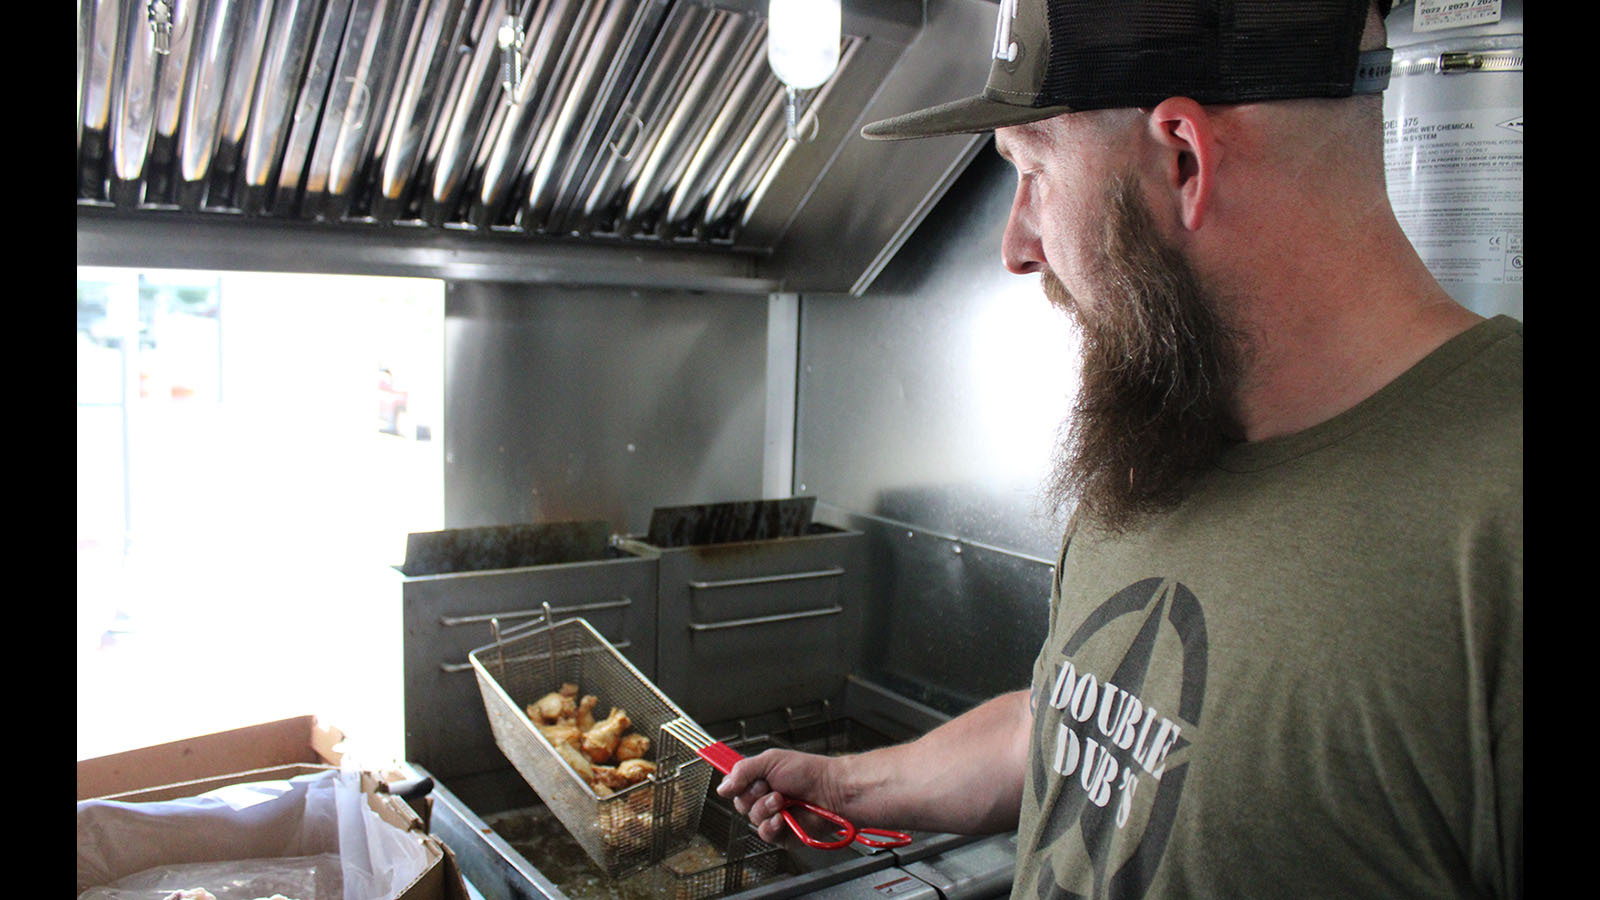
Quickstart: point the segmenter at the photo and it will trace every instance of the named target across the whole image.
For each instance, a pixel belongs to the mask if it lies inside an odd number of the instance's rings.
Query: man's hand
[[[845,802],[832,777],[833,758],[785,750],[773,749],[739,761],[717,787],[718,795],[730,800],[739,813],[748,817],[763,840],[776,845],[788,827],[780,813],[787,799],[804,800],[850,817],[842,807]]]
[[[780,814],[786,800],[804,801],[830,810],[859,826],[959,833],[993,833],[1016,827],[1032,722],[1027,690],[999,696],[939,726],[917,740],[845,756],[822,756],[787,750],[769,750],[738,762],[716,789],[719,795],[732,801],[737,811],[748,817],[762,839],[777,844],[787,826]],[[812,836],[826,840],[833,834],[820,822]]]

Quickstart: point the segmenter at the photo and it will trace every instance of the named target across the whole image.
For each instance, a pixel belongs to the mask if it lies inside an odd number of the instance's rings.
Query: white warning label
[[[1417,0],[1413,12],[1412,30],[1416,32],[1435,31],[1445,29],[1497,23],[1501,20],[1502,0]]]
[[[1523,281],[1523,165],[1522,110],[1513,108],[1487,108],[1474,110],[1426,112],[1384,120],[1384,135],[1387,188],[1397,219],[1428,268],[1441,283],[1511,284]]]

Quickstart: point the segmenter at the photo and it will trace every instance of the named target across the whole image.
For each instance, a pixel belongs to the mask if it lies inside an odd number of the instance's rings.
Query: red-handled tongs
[[[785,807],[781,813],[789,827],[804,844],[814,848],[827,850],[840,849],[856,841],[870,848],[887,848],[905,846],[911,842],[911,836],[903,832],[873,828],[858,828],[851,822],[834,812],[807,802],[786,798]],[[710,737],[695,723],[685,718],[678,718],[661,727],[689,747],[723,774],[728,774],[734,765],[744,757],[729,746]],[[805,809],[838,826],[840,830],[835,835],[833,840],[818,840],[807,833],[788,809],[796,806]]]

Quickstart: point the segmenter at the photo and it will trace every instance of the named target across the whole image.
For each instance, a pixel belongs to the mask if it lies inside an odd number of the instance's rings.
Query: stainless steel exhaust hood
[[[822,88],[803,94],[800,140],[786,133],[782,87],[767,67],[765,0],[79,0],[78,225],[81,263],[282,269],[486,279],[860,293],[977,151],[982,138],[962,136],[901,144],[866,143],[856,132],[868,120],[970,92],[988,71],[982,48],[996,8],[986,0],[846,0],[840,68]]]

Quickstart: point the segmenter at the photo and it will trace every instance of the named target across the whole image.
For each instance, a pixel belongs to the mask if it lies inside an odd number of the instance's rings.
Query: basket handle
[[[497,670],[503,678],[504,670],[503,645],[506,636],[533,628],[540,620],[534,619],[519,623],[504,631],[500,628],[498,616],[490,616],[489,623],[496,651]],[[548,626],[553,625],[553,611],[548,601],[542,601],[541,605],[543,613],[543,625]],[[553,631],[547,634],[552,664],[555,658],[555,640]]]

